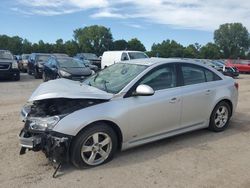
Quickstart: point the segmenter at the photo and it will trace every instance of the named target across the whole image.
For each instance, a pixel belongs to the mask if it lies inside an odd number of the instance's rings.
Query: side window
[[[56,67],[56,63],[55,59],[51,59],[51,65],[52,67]]]
[[[33,53],[30,57],[30,61],[33,61],[34,60],[34,56]]]
[[[208,82],[220,80],[222,79],[217,75],[211,71],[206,69],[205,70],[206,81]]]
[[[214,81],[221,80],[221,78],[217,75],[211,71],[205,68],[195,65],[182,65],[181,68],[183,76],[184,85],[188,85],[197,84],[201,83]]]
[[[49,58],[46,63],[47,66],[50,67],[51,67],[51,58]]]
[[[206,79],[204,71],[202,67],[190,65],[182,65],[181,68],[183,76],[184,85],[189,85],[201,83],[206,82]]]
[[[123,52],[125,53],[122,53],[121,60],[122,61],[130,60],[129,59],[127,53]]]
[[[154,90],[158,90],[170,88],[176,87],[177,83],[176,80],[176,73],[174,64],[170,65],[167,65],[163,67],[159,68],[157,68],[144,77],[144,79],[139,83],[148,85],[154,89]]]

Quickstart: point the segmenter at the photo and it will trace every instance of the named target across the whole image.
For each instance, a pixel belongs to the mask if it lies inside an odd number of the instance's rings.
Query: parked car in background
[[[70,57],[59,57],[51,56],[44,65],[43,67],[43,71],[42,75],[43,81],[53,80],[54,79],[61,78],[65,78],[73,80],[82,80],[87,77],[95,73],[88,67],[84,66],[81,61]]]
[[[63,57],[69,57],[67,54],[63,53],[54,53],[50,55],[54,56],[58,58]]]
[[[31,54],[22,54],[19,61],[18,66],[20,71],[25,72],[27,72],[28,63],[29,55]]]
[[[96,72],[98,72],[100,70],[99,67],[91,63],[91,61],[79,58],[80,57],[75,56],[74,58],[80,60],[83,64],[84,66],[88,67],[92,70]]]
[[[52,54],[40,53],[32,53],[29,58],[28,61],[27,71],[29,75],[33,74],[36,79],[41,78],[42,78],[43,66],[43,65],[48,59],[51,55]]]
[[[38,87],[22,110],[22,114],[25,124],[20,133],[20,141],[21,149],[20,154],[24,154],[26,150],[44,151],[48,158],[59,163],[67,161],[79,168],[87,168],[97,166],[109,161],[118,150],[123,150],[179,134],[199,129],[208,128],[213,131],[218,132],[225,130],[229,125],[229,121],[236,109],[238,97],[238,85],[232,78],[225,76],[212,68],[202,64],[178,59],[150,58],[131,60],[126,63],[117,63],[110,66],[80,83],[65,79],[59,79],[44,83]]]
[[[124,61],[136,59],[140,59],[149,58],[144,52],[136,51],[107,51],[103,53],[101,61],[101,65],[102,69],[107,67],[115,63],[121,62]]]
[[[100,70],[101,66],[101,59],[96,56],[98,55],[91,53],[80,53],[76,54],[75,58],[82,60],[87,60],[91,63],[90,64],[97,66]]]
[[[10,51],[6,50],[0,50],[0,78],[6,79],[7,78],[15,80],[20,80],[20,72],[18,68],[18,64],[14,57],[11,53]],[[3,89],[2,87],[1,89]]]
[[[225,65],[223,60],[218,60],[202,59],[193,59],[197,62],[202,63],[214,68],[215,69],[223,74],[227,76],[233,77],[234,78],[239,76],[239,72],[236,67]]]
[[[216,65],[216,69],[224,74],[224,75],[229,76],[235,78],[239,76],[239,72],[237,68],[233,66],[229,66],[222,63],[220,62],[222,61],[216,60],[212,60],[211,62],[215,67]]]
[[[229,59],[226,61],[226,65],[228,66],[232,66],[236,67],[239,71],[241,73],[250,73],[250,60],[239,60],[241,59],[235,60]]]

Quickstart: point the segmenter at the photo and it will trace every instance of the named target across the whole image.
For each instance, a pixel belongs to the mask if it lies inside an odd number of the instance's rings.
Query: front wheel
[[[215,107],[211,115],[210,120],[209,129],[213,131],[218,132],[225,130],[228,127],[230,118],[231,116],[231,109],[228,103],[224,101],[223,101],[219,103],[215,106]]]
[[[118,142],[116,133],[115,132],[112,128],[104,124],[97,124],[91,126],[78,135],[73,141],[71,147],[71,160],[74,166],[78,168],[88,168],[97,166],[105,163],[111,160],[117,149]]]
[[[48,80],[47,76],[46,75],[44,71],[42,75],[43,82],[47,82]]]
[[[37,69],[38,68],[35,68],[34,73],[34,75],[35,79],[39,79],[39,75]]]
[[[29,67],[27,67],[27,71],[28,75],[31,75],[32,73]]]

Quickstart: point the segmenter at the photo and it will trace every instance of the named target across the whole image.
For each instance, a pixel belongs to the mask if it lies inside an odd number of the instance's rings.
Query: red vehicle
[[[226,66],[232,66],[236,67],[239,71],[239,72],[244,73],[250,73],[250,60],[239,60],[241,59],[236,60],[228,59],[226,62]]]

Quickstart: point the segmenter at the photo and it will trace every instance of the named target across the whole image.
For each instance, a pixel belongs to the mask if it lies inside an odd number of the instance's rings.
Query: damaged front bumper
[[[39,151],[43,151],[48,159],[53,162],[57,163],[68,162],[69,160],[69,151],[70,143],[72,139],[72,136],[67,135],[59,133],[52,131],[39,131],[29,130],[27,127],[28,122],[26,122],[24,127],[21,131],[19,135],[19,142],[21,147],[20,154],[21,155],[25,154],[26,150]]]

